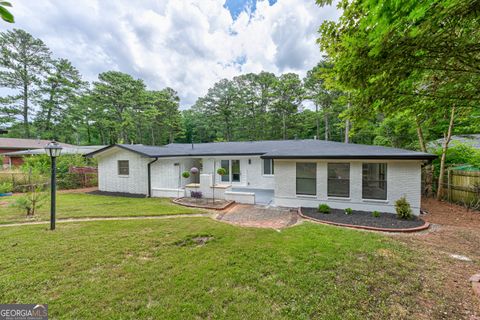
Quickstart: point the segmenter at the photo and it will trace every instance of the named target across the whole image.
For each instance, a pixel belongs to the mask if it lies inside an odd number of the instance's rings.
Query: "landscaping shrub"
[[[6,182],[0,183],[0,193],[9,193],[13,191],[13,184],[10,182],[8,181],[4,181]]]
[[[346,208],[345,210],[345,214],[349,215],[353,213],[353,210],[350,208]]]
[[[202,196],[202,192],[198,191],[191,191],[190,194],[192,198],[196,198],[198,199],[202,198],[203,194]]]
[[[38,184],[29,186],[28,190],[25,194],[18,198],[16,200],[12,205],[12,206],[17,208],[24,212],[28,216],[34,216],[36,212],[40,207],[44,205],[47,195],[45,191],[45,185],[41,184]]]
[[[190,172],[186,171],[185,170],[182,174],[182,177],[186,179],[188,179],[190,176]]]
[[[375,211],[372,212],[372,216],[376,218],[379,218],[380,216],[380,212],[375,210]]]
[[[395,206],[397,214],[398,219],[411,219],[412,217],[412,212],[411,207],[405,196],[403,196],[395,202]]]
[[[65,154],[57,158],[57,175],[58,179],[62,179],[65,174],[69,173],[69,168],[73,166],[78,167],[92,166],[97,167],[96,160],[92,158],[86,158],[81,155],[75,154]],[[50,158],[46,155],[37,155],[29,157],[24,157],[24,162],[21,167],[23,172],[31,172],[49,177],[51,168]]]
[[[318,211],[322,213],[326,214],[330,213],[331,209],[327,204],[320,204],[318,208]]]
[[[58,189],[74,189],[81,188],[83,185],[83,180],[81,175],[80,174],[72,173],[67,173],[62,176],[62,177],[58,179]]]

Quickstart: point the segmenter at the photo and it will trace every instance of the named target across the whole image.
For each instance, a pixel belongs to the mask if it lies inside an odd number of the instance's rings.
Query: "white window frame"
[[[351,181],[350,177],[351,171],[351,164],[348,162],[328,162],[327,165],[327,197],[330,198],[346,199],[350,199],[351,195]],[[337,195],[333,195],[329,193],[330,181],[332,180],[347,180],[348,182],[348,195],[345,196],[336,194]],[[346,179],[330,178],[329,175],[329,166],[332,165],[348,165],[348,178]]]
[[[130,168],[129,164],[129,160],[117,160],[117,172],[118,176],[124,177],[128,177],[129,176]],[[126,174],[124,174],[120,173],[120,162],[126,162],[127,164],[128,173]]]
[[[262,159],[262,175],[265,176],[274,176],[274,160],[272,159]],[[270,161],[270,165],[271,173],[265,173],[265,161]]]
[[[297,166],[300,164],[307,164],[314,165],[315,167],[315,173],[314,178],[307,178],[315,181],[315,186],[314,184],[315,189],[315,193],[313,194],[302,193],[298,193],[298,176],[296,172],[295,181],[296,195],[297,197],[301,197],[316,198],[318,194],[318,185],[317,187],[318,181],[318,166],[317,162],[296,162],[295,165],[295,169],[297,173]]]
[[[221,159],[220,161],[219,159],[220,165],[220,167],[223,168],[222,163],[222,161],[228,161],[228,175],[222,176],[220,178],[220,182],[233,183],[241,183],[242,170],[241,169],[241,160],[239,159]],[[239,175],[240,177],[238,181],[233,181],[232,162],[234,161],[238,161],[240,170]],[[224,176],[228,177],[228,180],[224,181],[223,178]]]
[[[363,162],[362,165],[362,177],[361,175],[362,183],[362,201],[371,202],[377,202],[381,203],[385,202],[385,203],[389,201],[388,198],[388,173],[389,167],[388,162]],[[373,198],[365,198],[364,195],[364,189],[363,170],[363,166],[366,164],[370,164],[385,165],[385,170],[384,174],[385,176],[385,180],[383,180],[385,184],[385,199]]]

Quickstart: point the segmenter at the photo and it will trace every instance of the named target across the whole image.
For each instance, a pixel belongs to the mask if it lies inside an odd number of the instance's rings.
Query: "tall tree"
[[[320,43],[323,50],[327,53],[334,64],[334,71],[331,79],[351,93],[352,108],[348,113],[357,120],[378,113],[393,115],[404,111],[411,112],[418,121],[414,121],[412,125],[422,125],[421,118],[431,119],[442,115],[448,115],[443,131],[446,138],[454,131],[456,114],[460,108],[464,110],[474,107],[480,98],[480,94],[476,87],[480,80],[480,30],[478,26],[478,0],[430,1],[407,0],[400,3],[393,0],[376,1],[372,0],[354,1],[342,0],[338,3],[343,12],[338,22],[329,21],[322,24]],[[437,196],[441,195],[444,164],[442,159]],[[320,5],[331,4],[331,0],[316,0]],[[444,154],[448,149],[449,139],[445,139]],[[422,135],[424,131],[419,128],[417,132]],[[419,140],[424,140],[420,135]]]
[[[221,125],[221,139],[227,141],[232,141],[234,137],[233,134],[237,110],[237,106],[238,92],[235,88],[232,81],[226,79],[222,79],[209,89],[205,97],[200,98],[197,100],[195,108],[212,118],[210,119],[216,121]]]
[[[175,138],[181,131],[181,115],[179,109],[179,102],[180,100],[176,91],[171,88],[166,88],[159,91],[147,91],[146,107],[143,113],[142,121],[150,128],[147,130],[150,134],[148,141],[153,145],[169,143],[174,142]]]
[[[54,60],[49,68],[47,77],[41,84],[39,92],[39,104],[41,108],[36,117],[36,121],[39,126],[42,133],[45,138],[56,138],[56,127],[64,118],[67,107],[72,104],[77,95],[80,93],[80,89],[86,85],[81,79],[79,71],[66,59],[60,59]]]
[[[97,114],[103,117],[103,122],[111,143],[119,142],[124,143],[134,142],[136,136],[134,118],[135,114],[134,109],[141,107],[144,103],[144,95],[145,85],[141,79],[134,79],[131,75],[116,71],[109,71],[100,74],[94,85],[92,93],[94,98],[93,100],[97,109]]]
[[[31,101],[39,84],[46,70],[47,65],[50,59],[50,51],[43,42],[24,31],[19,29],[14,29],[0,33],[0,44],[1,48],[0,63],[0,85],[16,91],[16,93],[3,98],[3,102],[6,107],[7,113],[22,116],[24,129],[23,136],[27,138],[30,137],[29,116],[31,112]]]
[[[290,117],[298,112],[298,109],[303,99],[304,92],[301,80],[297,74],[291,73],[287,73],[280,76],[275,86],[275,99],[272,110],[276,117],[281,118],[281,127],[282,137],[284,140],[288,138],[287,131]],[[273,117],[272,124],[279,123]]]
[[[318,117],[319,113],[319,106],[322,109],[324,125],[324,140],[328,141],[330,138],[330,119],[333,105],[339,97],[339,92],[334,90],[329,90],[326,85],[323,74],[327,70],[332,68],[331,64],[330,64],[325,61],[320,61],[315,67],[308,71],[306,76],[303,81],[306,93],[305,98],[312,101],[315,106],[316,118],[316,136],[320,139],[320,126]]]

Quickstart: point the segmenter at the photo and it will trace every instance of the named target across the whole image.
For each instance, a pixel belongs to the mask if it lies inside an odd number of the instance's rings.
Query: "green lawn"
[[[240,228],[205,218],[183,219],[80,222],[57,225],[58,229],[51,233],[45,225],[0,228],[0,302],[5,303],[48,303],[51,319],[312,319],[399,319],[409,315],[421,290],[421,278],[416,255],[405,247],[381,235],[308,223],[278,231],[267,229]],[[214,238],[202,246],[198,246],[188,239],[200,235]],[[122,211],[112,204],[116,212]]]
[[[133,198],[104,196],[76,193],[67,194],[61,193],[57,195],[57,219],[68,218],[91,217],[107,217],[130,216],[150,216],[179,214],[200,213],[201,211],[197,209],[188,208],[171,203],[170,199],[160,198]],[[6,205],[0,205],[0,224],[18,222],[30,221],[33,219],[27,219],[24,213],[13,207]],[[36,215],[33,220],[49,220],[50,199],[46,199],[44,204]],[[14,202],[17,196],[0,198],[0,202],[6,202],[10,203]]]

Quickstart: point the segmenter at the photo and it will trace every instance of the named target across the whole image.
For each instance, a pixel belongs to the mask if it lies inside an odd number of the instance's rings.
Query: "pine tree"
[[[50,59],[50,51],[43,42],[24,31],[19,29],[15,29],[0,33],[0,44],[1,48],[0,59],[0,85],[8,88],[14,90],[14,94],[2,98],[3,112],[12,117],[20,115],[23,119],[23,137],[27,138],[30,137],[30,129],[29,116],[32,110],[31,102],[45,73],[47,65]]]

